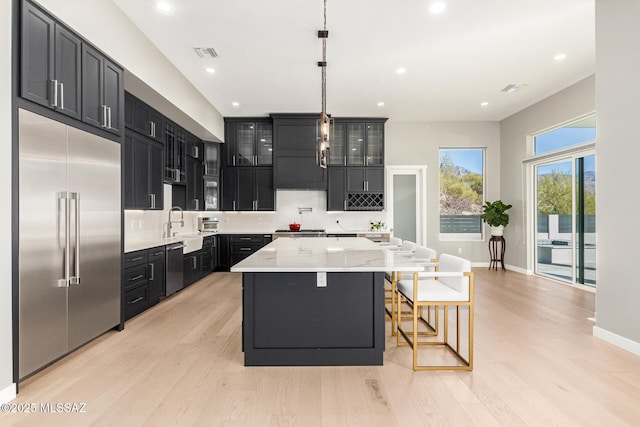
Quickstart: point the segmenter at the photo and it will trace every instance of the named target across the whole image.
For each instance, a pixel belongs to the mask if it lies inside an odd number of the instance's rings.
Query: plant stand
[[[498,262],[500,262],[502,270],[506,271],[504,261],[504,257],[506,249],[506,244],[505,240],[503,236],[492,236],[489,240],[490,264],[489,269],[494,268],[494,270],[498,270]]]

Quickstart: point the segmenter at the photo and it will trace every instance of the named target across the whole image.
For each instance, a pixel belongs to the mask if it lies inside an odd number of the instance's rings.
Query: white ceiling
[[[594,0],[445,0],[448,9],[436,16],[428,11],[433,0],[327,0],[327,25],[329,32],[327,47],[327,111],[334,116],[382,116],[397,121],[489,121],[500,120],[588,76],[595,72],[595,25]],[[174,7],[170,14],[159,13],[155,7],[157,0],[113,0],[138,27],[224,116],[263,116],[273,112],[317,112],[321,105],[321,70],[316,64],[321,58],[321,42],[316,33],[323,25],[323,0],[166,0]],[[214,59],[201,59],[194,53],[192,47],[213,47],[220,56]],[[502,93],[501,89],[512,83],[526,83],[526,88],[514,93]],[[553,60],[557,53],[567,53],[564,61]],[[400,66],[407,70],[402,76],[395,72]],[[206,67],[214,67],[215,73],[206,73]]]

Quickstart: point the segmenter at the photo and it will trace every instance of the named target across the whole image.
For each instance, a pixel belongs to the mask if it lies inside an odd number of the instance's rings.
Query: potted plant
[[[385,228],[385,224],[383,221],[379,220],[377,221],[371,221],[370,224],[370,230],[373,231],[380,231]]]
[[[509,204],[505,204],[500,200],[492,202],[486,202],[483,206],[483,213],[481,216],[482,220],[490,226],[492,236],[503,236],[504,227],[509,224],[509,215],[505,212],[513,206]]]

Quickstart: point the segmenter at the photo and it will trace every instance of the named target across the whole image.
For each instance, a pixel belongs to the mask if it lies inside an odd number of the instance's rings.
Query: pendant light
[[[326,168],[330,142],[330,134],[333,123],[326,112],[326,68],[327,64],[326,55],[326,47],[328,35],[327,24],[327,15],[326,10],[327,4],[327,0],[323,0],[324,4],[324,25],[323,30],[318,31],[318,38],[322,39],[322,60],[317,63],[322,70],[321,77],[321,110],[320,117],[317,123],[317,162],[320,167]]]

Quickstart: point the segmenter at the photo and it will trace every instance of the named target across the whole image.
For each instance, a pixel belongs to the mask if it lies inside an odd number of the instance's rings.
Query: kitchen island
[[[365,238],[328,238],[279,238],[231,268],[232,272],[243,272],[243,348],[246,366],[307,365],[382,365],[385,339],[384,298],[384,271],[412,272],[424,270],[422,266]]]

